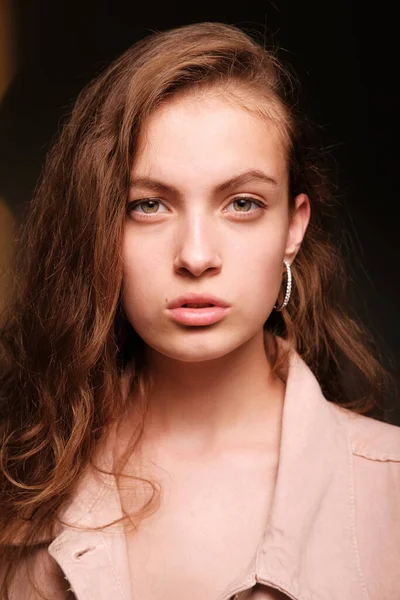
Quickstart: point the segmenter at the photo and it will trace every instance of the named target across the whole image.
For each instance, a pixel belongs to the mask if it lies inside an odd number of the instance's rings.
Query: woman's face
[[[206,94],[199,97],[189,96],[171,100],[152,114],[143,128],[131,174],[131,186],[123,240],[123,306],[130,323],[147,345],[161,354],[180,361],[202,361],[221,357],[238,348],[260,333],[277,300],[282,280],[284,258],[292,262],[301,242],[309,217],[309,204],[306,196],[300,195],[296,200],[297,208],[290,224],[288,213],[288,176],[284,145],[278,132],[272,123],[221,97]],[[217,296],[230,305],[222,319],[212,324],[193,327],[176,322],[168,306],[176,297],[193,292]]]

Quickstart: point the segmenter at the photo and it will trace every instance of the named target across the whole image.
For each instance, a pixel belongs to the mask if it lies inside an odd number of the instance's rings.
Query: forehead
[[[273,110],[260,110],[259,106],[252,106],[248,101],[246,105],[232,97],[219,94],[203,92],[199,94],[187,94],[173,98],[156,109],[143,124],[139,137],[132,169],[135,175],[146,176],[190,178],[204,182],[234,175],[238,172],[258,169],[266,171],[277,180],[285,179],[287,170],[287,145],[281,122],[273,116]]]

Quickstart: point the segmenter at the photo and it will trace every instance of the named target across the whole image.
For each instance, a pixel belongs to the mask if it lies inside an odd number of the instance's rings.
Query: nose
[[[177,250],[174,262],[174,268],[177,273],[199,277],[206,271],[210,271],[210,274],[216,274],[222,269],[222,261],[218,247],[217,239],[218,235],[212,223],[212,218],[208,218],[203,215],[197,214],[185,219],[182,223],[177,238]]]

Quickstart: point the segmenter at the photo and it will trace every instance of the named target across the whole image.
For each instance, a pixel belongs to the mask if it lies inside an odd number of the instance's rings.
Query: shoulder
[[[387,462],[391,462],[400,464],[400,427],[395,425],[383,422],[364,415],[361,415],[337,405],[331,404],[334,410],[342,421],[346,428],[353,455],[370,461]]]
[[[15,577],[12,581],[9,591],[10,596],[10,600],[37,600],[45,598],[56,598],[60,600],[71,600],[75,598],[63,573],[58,565],[48,552],[47,547],[39,545],[29,549],[29,553],[19,562]],[[4,575],[2,567],[0,567],[0,584]]]
[[[386,423],[340,408],[337,412],[343,420],[347,429],[352,458],[351,501],[355,532],[355,544],[368,591],[371,600],[380,600],[396,598],[399,591],[400,576],[400,427]]]

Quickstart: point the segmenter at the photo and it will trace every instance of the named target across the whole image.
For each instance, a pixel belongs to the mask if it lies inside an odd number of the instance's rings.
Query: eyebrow
[[[278,182],[273,178],[260,170],[249,170],[234,177],[216,186],[214,190],[215,193],[228,192],[240,186],[258,182],[262,183],[266,183],[274,187],[278,187]],[[153,179],[144,177],[135,177],[130,182],[130,187],[144,187],[153,191],[164,193],[170,193],[179,194],[178,190],[174,187]]]

